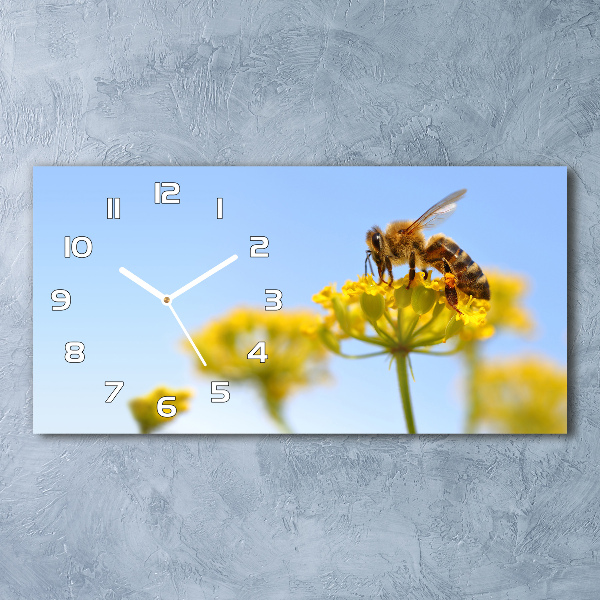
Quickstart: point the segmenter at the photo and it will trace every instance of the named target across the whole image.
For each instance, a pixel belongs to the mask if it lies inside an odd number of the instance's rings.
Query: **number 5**
[[[224,403],[230,400],[230,392],[225,389],[221,389],[220,385],[221,386],[228,386],[230,382],[226,381],[211,381],[211,395],[219,394],[222,397],[216,398],[211,398],[211,403]]]

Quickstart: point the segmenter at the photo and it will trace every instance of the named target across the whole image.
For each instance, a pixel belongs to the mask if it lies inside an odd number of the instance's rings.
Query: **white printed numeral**
[[[249,353],[248,352],[247,359],[259,359],[261,363],[265,363],[269,355],[265,354],[266,350],[266,341],[259,341]]]
[[[267,298],[267,304],[265,307],[265,311],[276,311],[282,309],[282,300],[281,302],[282,294],[281,290],[275,289],[265,289],[265,293],[268,297],[268,295],[275,295],[275,298]],[[274,305],[270,304],[268,303],[273,303]]]
[[[64,241],[64,254],[65,258],[69,258],[72,253],[75,257],[80,258],[84,258],[89,256],[92,252],[92,242],[89,238],[85,236],[80,236],[76,237],[71,241],[70,236],[65,236]],[[82,253],[78,252],[77,246],[79,242],[84,242],[86,245],[86,250]]]
[[[51,294],[51,298],[53,302],[63,302],[62,306],[52,306],[52,311],[62,311],[68,309],[71,303],[71,298],[70,294],[67,290],[61,289],[55,289]]]
[[[120,198],[107,198],[107,219],[120,219]]]
[[[250,249],[250,257],[256,257],[265,258],[269,256],[269,252],[258,252],[258,250],[263,250],[268,247],[269,241],[267,237],[263,236],[251,236],[249,241],[259,241],[262,243],[252,245]]]
[[[224,403],[229,401],[230,397],[230,391],[221,388],[229,385],[229,381],[211,381],[211,401],[213,403]],[[221,397],[212,397],[212,396],[216,394]]]
[[[65,360],[69,363],[79,363],[83,362],[85,358],[84,353],[85,345],[81,342],[73,341],[65,343]]]
[[[166,403],[167,400],[172,402],[176,401],[176,396],[166,396],[161,398],[160,398],[157,404],[157,410],[158,414],[162,417],[169,418],[174,417],[177,412],[175,405]],[[168,409],[169,412],[164,412],[164,409]]]
[[[217,198],[217,219],[223,219],[223,198]]]
[[[124,381],[105,381],[105,386],[116,386],[109,396],[105,401],[105,403],[111,403],[124,386]]]
[[[180,191],[180,187],[178,183],[172,182],[166,182],[162,183],[158,182],[155,182],[155,186],[154,201],[155,204],[180,204],[180,198],[173,198],[169,196],[176,196]],[[166,189],[161,191],[161,187],[169,187],[173,189]]]

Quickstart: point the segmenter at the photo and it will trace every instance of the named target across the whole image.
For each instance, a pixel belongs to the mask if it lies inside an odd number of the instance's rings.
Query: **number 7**
[[[112,391],[107,400],[105,400],[105,403],[111,403],[124,386],[124,382],[122,381],[105,381],[105,386],[116,386],[114,390]]]

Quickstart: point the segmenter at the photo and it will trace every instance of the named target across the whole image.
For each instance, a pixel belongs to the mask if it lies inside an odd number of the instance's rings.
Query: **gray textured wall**
[[[233,0],[220,1],[4,0],[0,1],[0,599],[372,598],[598,599],[600,517],[598,513],[600,442],[598,300],[600,155],[599,12],[597,1],[449,2],[346,1],[337,2]],[[186,437],[32,436],[32,165],[231,164],[569,165],[570,223],[570,434],[558,437]],[[538,266],[552,276],[550,243],[548,264]]]

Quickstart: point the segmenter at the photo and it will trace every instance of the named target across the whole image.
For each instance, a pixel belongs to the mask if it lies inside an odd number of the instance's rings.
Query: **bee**
[[[381,284],[387,269],[389,276],[389,285],[393,282],[392,266],[408,263],[410,268],[408,289],[415,277],[415,267],[422,269],[427,277],[426,267],[433,267],[445,276],[445,294],[448,304],[459,313],[456,287],[466,294],[478,299],[490,300],[490,290],[487,278],[477,263],[450,238],[441,233],[432,235],[426,242],[422,230],[442,221],[453,213],[456,207],[456,202],[466,194],[466,188],[449,195],[433,206],[415,221],[395,221],[387,226],[385,233],[376,225],[366,233],[366,242],[369,248],[365,262],[365,276],[367,272],[367,261],[373,272],[370,260],[371,256],[376,264]]]

